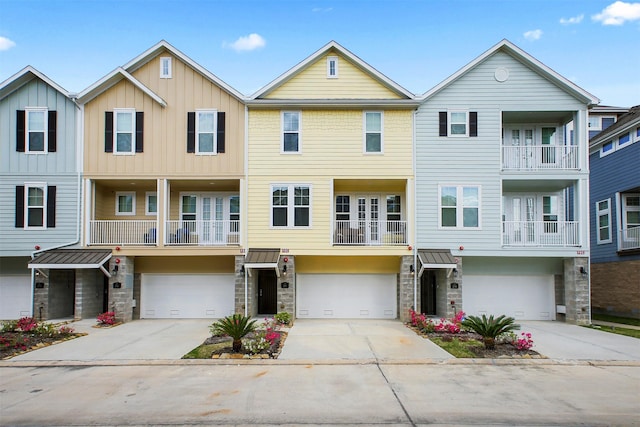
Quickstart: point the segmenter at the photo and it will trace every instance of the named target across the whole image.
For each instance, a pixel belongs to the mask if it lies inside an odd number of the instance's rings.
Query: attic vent
[[[506,81],[509,77],[509,70],[505,68],[501,67],[500,67],[495,70],[494,76],[495,80],[501,83]]]

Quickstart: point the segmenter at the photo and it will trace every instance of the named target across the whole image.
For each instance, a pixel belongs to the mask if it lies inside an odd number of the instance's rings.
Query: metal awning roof
[[[248,269],[269,268],[274,268],[278,277],[279,277],[278,261],[280,254],[280,248],[249,248],[249,249],[245,257],[244,267]]]
[[[104,269],[104,265],[112,256],[112,250],[88,249],[57,249],[41,253],[28,264],[28,268],[37,269],[100,269],[108,276],[110,276],[109,272]]]
[[[418,276],[419,278],[421,276],[425,268],[436,269],[455,269],[457,266],[456,260],[452,255],[450,250],[444,249],[418,249],[418,258],[421,264]]]

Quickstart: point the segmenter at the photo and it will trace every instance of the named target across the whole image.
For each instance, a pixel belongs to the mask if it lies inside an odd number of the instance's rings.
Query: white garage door
[[[31,315],[31,276],[19,275],[0,276],[0,320],[12,320]]]
[[[220,318],[233,314],[235,299],[235,279],[233,274],[186,275],[182,274],[143,274],[141,280],[141,301],[140,314],[141,318]]]
[[[469,276],[465,275],[463,279],[462,291],[463,301],[463,310],[469,315],[499,315],[503,314],[521,320],[555,320],[555,312],[554,280],[552,275],[538,276]]]
[[[393,319],[397,317],[396,275],[392,274],[298,274],[296,278],[297,282],[297,317],[302,318],[389,318]]]

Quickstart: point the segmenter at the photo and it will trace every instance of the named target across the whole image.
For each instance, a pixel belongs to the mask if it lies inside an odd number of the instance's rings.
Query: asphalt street
[[[460,364],[455,361],[442,361],[423,364],[346,362],[325,364],[283,363],[235,363],[223,364],[171,362],[157,363],[70,364],[9,366],[0,368],[0,423],[5,426],[208,425],[392,425],[396,426],[437,425],[627,426],[640,425],[640,369],[635,362],[606,363],[578,362],[562,364],[543,361],[538,363],[496,362]]]

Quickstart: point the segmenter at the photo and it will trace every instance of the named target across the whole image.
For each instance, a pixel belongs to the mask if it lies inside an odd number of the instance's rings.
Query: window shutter
[[[136,112],[136,142],[135,153],[143,153],[143,139],[144,117],[144,112]]]
[[[196,119],[195,112],[187,112],[187,153],[195,153],[195,121]]]
[[[16,146],[16,152],[25,152],[25,143],[26,137],[25,130],[26,132],[25,121],[25,110],[17,110],[17,118],[16,133],[17,137]]]
[[[48,186],[47,189],[47,225],[46,223],[47,228],[55,228],[56,224],[56,186]]]
[[[225,112],[218,112],[217,117],[217,153],[225,153]]]
[[[477,112],[469,112],[469,136],[472,137],[476,137],[478,136],[477,127]]]
[[[447,112],[445,111],[443,112],[439,112],[439,136],[446,136],[448,135],[448,131],[447,126],[448,128],[447,117]]]
[[[57,111],[49,111],[48,114],[48,152],[56,152],[57,144]]]
[[[16,186],[16,190],[15,217],[15,228],[24,228],[24,200],[25,186]]]
[[[105,114],[105,152],[109,153],[113,152],[113,124],[114,120],[113,116],[113,112],[108,112],[108,110]]]

